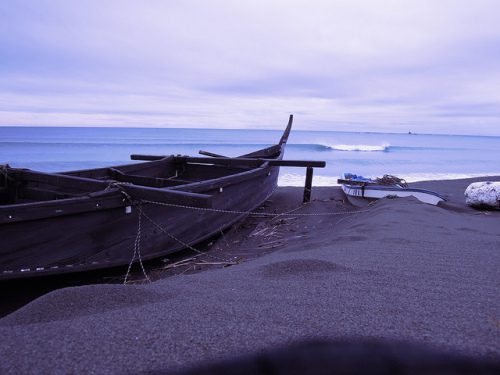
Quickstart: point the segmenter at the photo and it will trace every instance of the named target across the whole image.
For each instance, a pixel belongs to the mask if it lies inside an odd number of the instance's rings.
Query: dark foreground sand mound
[[[390,342],[367,340],[339,340],[337,341],[309,341],[293,344],[286,347],[269,350],[225,360],[202,364],[188,370],[180,371],[177,375],[253,375],[257,374],[274,375],[322,375],[339,374],[362,375],[399,374],[439,374],[456,375],[460,374],[491,375],[500,373],[500,361],[480,359],[430,349],[423,346],[394,341]],[[165,370],[146,372],[151,375],[166,374]]]
[[[414,199],[384,199],[361,211],[348,206],[338,188],[316,188],[313,192],[314,201],[293,213],[282,225],[273,227],[276,233],[266,241],[278,244],[264,255],[230,267],[164,278],[148,285],[96,285],[63,289],[47,294],[0,320],[0,373],[130,373],[180,370],[202,363],[265,350],[303,340],[374,339],[395,340],[414,343],[483,359],[498,360],[500,353],[500,300],[497,295],[500,288],[500,211],[481,212],[465,207],[461,195],[470,180],[429,182],[449,199],[448,206],[440,207],[425,205]],[[301,190],[284,187],[277,192],[269,209],[283,212],[299,205]],[[254,235],[229,241],[234,244],[233,253],[263,252]],[[298,216],[305,213],[356,212],[348,215]]]

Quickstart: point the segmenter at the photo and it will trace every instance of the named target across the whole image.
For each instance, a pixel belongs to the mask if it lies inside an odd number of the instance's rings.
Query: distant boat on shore
[[[341,186],[342,190],[353,204],[359,203],[359,200],[371,200],[389,197],[407,197],[412,196],[424,203],[435,205],[446,199],[435,192],[425,189],[411,188],[407,187],[405,182],[392,176],[385,176],[381,179],[374,180],[350,173],[343,173],[342,178],[337,181]]]

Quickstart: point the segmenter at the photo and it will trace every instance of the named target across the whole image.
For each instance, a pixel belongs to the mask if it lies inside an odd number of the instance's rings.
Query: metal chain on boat
[[[151,283],[150,279],[146,272],[145,268],[143,264],[140,249],[140,245],[142,225],[142,217],[144,214],[141,202],[135,203],[131,196],[125,191],[121,187],[122,183],[118,182],[111,182],[105,190],[108,190],[114,187],[119,189],[120,191],[130,203],[135,206],[138,212],[138,228],[134,245],[134,252],[128,267],[124,280],[123,284],[126,284],[131,272],[132,266],[137,256],[141,268],[146,280]]]
[[[287,216],[330,216],[341,215],[358,214],[368,212],[369,210],[364,210],[341,212],[312,213],[293,213],[288,212],[280,213],[273,213],[261,212],[249,211],[227,210],[210,208],[191,206],[182,205],[148,200],[141,200],[141,202],[159,205],[166,206],[196,210],[201,211],[206,211],[222,213],[235,214],[254,216],[268,217]],[[294,211],[304,207],[303,205],[291,210]]]
[[[368,212],[368,209],[355,211],[341,212],[313,213],[296,213],[295,211],[305,207],[305,204],[288,211],[280,213],[271,213],[250,211],[228,210],[209,208],[190,206],[147,200],[142,200],[136,201],[125,191],[121,188],[122,182],[112,182],[106,189],[118,188],[125,197],[139,212],[138,219],[138,230],[134,245],[134,254],[129,264],[127,272],[123,283],[126,284],[131,272],[132,265],[137,257],[143,273],[147,281],[152,282],[147,274],[141,258],[140,249],[140,245],[142,226],[142,215],[152,224],[163,233],[186,248],[198,253],[198,256],[205,255],[219,261],[230,262],[226,259],[223,259],[208,253],[199,250],[182,240],[178,238],[168,231],[161,225],[144,212],[142,204],[146,203],[164,206],[203,211],[251,216],[270,217],[275,218],[283,216],[325,216],[348,215],[358,214]],[[277,189],[272,189],[274,190],[266,197],[266,202],[274,192]],[[219,231],[222,231],[224,227],[221,227]]]
[[[140,249],[141,233],[142,221],[141,219],[144,214],[143,212],[141,203],[139,203],[135,206],[138,210],[138,229],[136,237],[134,244],[134,251],[133,256],[129,264],[124,280],[124,284],[126,284],[130,274],[132,266],[137,256],[138,260],[145,278],[148,282],[152,282],[147,274],[144,266],[142,261]]]
[[[220,258],[197,249],[180,239],[175,236],[165,229],[162,225],[158,223],[143,212],[144,217],[148,219],[155,227],[165,234],[170,238],[187,248],[199,254],[200,255],[207,255],[207,256],[220,261],[228,262],[228,260]]]
[[[213,259],[229,263],[230,261],[226,259],[212,255],[207,252],[203,252],[180,239],[175,236],[169,232],[161,225],[148,216],[143,210],[141,214],[145,217],[155,226],[162,232],[185,247],[199,254],[197,256],[205,255]],[[300,206],[286,212],[272,215],[274,218],[289,214],[303,207],[304,206]],[[265,198],[266,202],[274,192],[275,192],[276,188]],[[223,230],[225,226],[222,226],[215,232],[219,232],[223,234]],[[230,211],[233,213],[242,213],[246,214],[247,212]],[[164,205],[163,203],[159,202],[153,202],[160,205]],[[141,200],[141,202],[150,202],[145,200]],[[220,212],[223,210],[219,210],[215,212]],[[188,206],[184,207],[193,208]],[[230,212],[229,210],[225,212]],[[149,203],[153,203],[152,201]],[[131,197],[127,195],[130,198]]]
[[[120,188],[120,183],[111,183],[108,188],[115,187],[121,190],[120,191],[126,198],[139,212],[138,219],[138,229],[134,245],[134,253],[127,270],[124,280],[124,284],[126,284],[131,272],[132,265],[137,257],[138,260],[145,278],[149,283],[151,280],[147,274],[141,257],[140,249],[140,245],[142,222],[141,218],[143,216],[162,232],[172,239],[187,248],[199,254],[197,256],[205,255],[218,261],[229,262],[227,259],[220,258],[197,249],[173,235],[162,226],[145,213],[142,206],[142,201],[135,202],[130,195]],[[222,226],[219,231],[223,230]]]
[[[129,194],[128,195],[124,189],[122,189],[123,184],[124,185],[133,185],[132,183],[126,182],[110,181],[108,185],[104,190],[104,191],[108,191],[112,189],[112,188],[116,188],[120,190],[127,198],[128,199],[132,199]]]
[[[370,210],[362,210],[342,212],[311,213],[295,213],[293,214],[289,213],[304,207],[306,205],[302,205],[290,211],[281,213],[271,213],[250,211],[232,210],[228,210],[211,208],[183,205],[142,199],[140,202],[153,204],[157,205],[188,209],[200,211],[205,211],[223,213],[256,216],[272,217],[281,216],[332,216],[339,215],[358,214],[367,212]],[[106,189],[114,187],[118,188],[123,195],[134,205],[134,200],[125,190],[121,188],[122,182],[112,182]],[[264,199],[267,201],[277,189],[275,189]]]

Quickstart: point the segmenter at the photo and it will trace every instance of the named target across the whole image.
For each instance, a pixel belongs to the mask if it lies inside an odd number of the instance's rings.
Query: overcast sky
[[[295,129],[407,132],[500,135],[500,0],[332,1],[243,1],[69,0],[1,0],[0,5],[0,125],[199,127],[234,128],[282,128],[290,112],[296,115]]]

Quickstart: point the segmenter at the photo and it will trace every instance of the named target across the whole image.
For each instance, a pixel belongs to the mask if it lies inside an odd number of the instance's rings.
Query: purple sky
[[[296,115],[296,129],[311,130],[374,131],[500,135],[500,2],[484,0],[396,1],[244,1],[66,0],[3,0],[0,4],[0,125],[111,126],[252,128],[282,128],[290,112]]]

